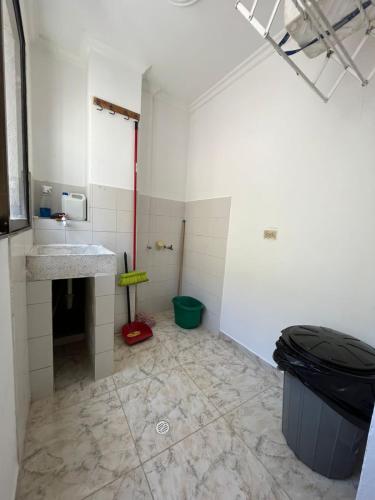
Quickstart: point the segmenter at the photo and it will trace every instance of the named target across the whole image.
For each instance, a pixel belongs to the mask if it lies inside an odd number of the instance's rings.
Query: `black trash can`
[[[285,329],[276,344],[274,359],[281,370],[285,371],[284,385],[282,430],[288,444],[298,458],[313,470],[329,478],[343,479],[351,476],[365,442],[371,419],[375,398],[375,349],[354,337],[323,327],[298,325]]]

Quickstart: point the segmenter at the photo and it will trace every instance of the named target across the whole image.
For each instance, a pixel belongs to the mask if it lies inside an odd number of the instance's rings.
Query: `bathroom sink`
[[[116,254],[100,245],[81,245],[54,244],[50,245],[35,245],[26,256],[28,279],[32,281],[86,277],[92,277],[98,274],[116,274],[117,266]]]

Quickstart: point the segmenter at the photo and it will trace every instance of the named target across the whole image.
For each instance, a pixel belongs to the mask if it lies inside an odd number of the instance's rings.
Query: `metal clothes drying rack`
[[[282,48],[270,31],[281,4],[281,0],[276,0],[269,17],[266,27],[255,17],[258,0],[254,0],[250,10],[245,6],[243,2],[240,0],[235,3],[236,8],[261,36],[270,43],[275,50],[324,102],[328,102],[344,77],[346,73],[356,78],[364,88],[375,74],[375,65],[366,78],[355,61],[358,55],[368,40],[370,36],[375,37],[375,23],[370,20],[363,5],[362,0],[353,0],[354,5],[367,20],[367,27],[364,34],[359,43],[351,54],[340,39],[316,0],[291,0],[299,12],[303,15],[305,20],[313,27],[318,41],[322,42],[326,49],[326,57],[317,76],[313,81]],[[319,88],[318,83],[327,65],[330,60],[341,66],[341,71],[331,87],[327,94]]]

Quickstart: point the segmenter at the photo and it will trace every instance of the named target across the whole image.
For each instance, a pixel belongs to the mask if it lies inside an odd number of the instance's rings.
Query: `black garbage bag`
[[[363,429],[368,430],[372,415],[375,399],[375,349],[356,338],[324,327],[297,325],[288,328],[282,331],[282,335],[277,342],[273,357],[279,368],[297,377],[302,383],[325,401],[329,406],[355,425]]]

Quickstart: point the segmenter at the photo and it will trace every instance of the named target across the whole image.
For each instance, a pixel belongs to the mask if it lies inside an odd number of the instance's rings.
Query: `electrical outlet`
[[[264,229],[264,239],[273,240],[277,240],[277,230],[270,229],[266,229],[265,231]]]

